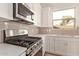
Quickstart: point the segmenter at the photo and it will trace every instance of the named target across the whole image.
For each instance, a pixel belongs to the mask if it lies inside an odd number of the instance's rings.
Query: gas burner
[[[5,43],[16,45],[20,46],[25,47],[28,49],[29,47],[33,45],[37,42],[39,41],[39,39],[35,39],[34,37],[34,39],[30,37],[26,38],[28,39],[24,39],[22,40],[21,38],[19,39],[20,38],[16,39],[11,38],[10,40],[10,38],[5,41]],[[41,39],[41,38],[40,37],[40,39]]]

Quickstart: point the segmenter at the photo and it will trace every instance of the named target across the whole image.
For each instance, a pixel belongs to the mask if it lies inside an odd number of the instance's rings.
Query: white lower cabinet
[[[56,37],[58,36],[55,37],[51,36],[47,36],[45,39],[45,44],[44,44],[46,48],[45,49],[46,52],[48,52],[61,55],[68,56],[75,56],[79,55],[79,39],[78,39],[71,37]]]
[[[54,53],[54,37],[50,36],[47,36],[45,42],[46,48],[46,52]]]
[[[58,37],[49,36],[45,38],[47,39],[45,40],[46,42],[45,41],[46,45],[46,51],[52,53],[63,55],[67,55],[67,52],[69,47],[69,43],[68,38]]]
[[[42,43],[43,50],[42,48],[43,53],[42,51],[43,54],[42,55],[44,56],[46,50],[46,46],[45,39],[46,41],[45,37],[42,37],[43,45]]]
[[[55,41],[54,43],[55,39],[55,38],[50,36],[49,39],[50,39],[49,42],[50,42],[49,45],[50,49],[49,47],[50,53],[54,53],[55,47],[54,48],[55,43],[54,45]]]
[[[79,56],[79,38],[72,38],[72,40],[70,42],[70,47],[68,55],[75,56]]]
[[[75,43],[73,44],[77,44],[74,46],[77,48],[74,48],[77,55],[78,57],[79,55],[79,38],[77,38],[76,40],[75,38]]]
[[[46,49],[44,49],[48,52],[50,52],[50,37],[46,37],[45,44]]]
[[[55,39],[55,51],[54,51],[56,54],[65,55],[67,54],[68,48],[68,42],[69,44],[68,38],[63,38],[59,37]]]

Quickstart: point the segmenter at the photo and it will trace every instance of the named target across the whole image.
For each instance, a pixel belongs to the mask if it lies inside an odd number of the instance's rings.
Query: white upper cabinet
[[[42,13],[41,14],[42,18],[42,22],[41,26],[44,27],[52,27],[52,22],[53,24],[52,19],[53,15],[53,11],[51,7],[42,7]]]
[[[34,19],[34,21],[35,25],[40,26],[41,26],[41,5],[37,3],[35,3],[33,7],[33,11],[35,12]]]
[[[3,18],[0,21],[4,21],[4,20],[6,21],[6,20],[13,20],[13,7],[12,7],[12,3],[0,3],[0,18]],[[5,20],[5,19],[7,19]]]
[[[29,8],[34,14],[33,17],[34,21],[34,25],[39,26],[41,26],[41,7],[40,3],[26,3],[25,6]]]

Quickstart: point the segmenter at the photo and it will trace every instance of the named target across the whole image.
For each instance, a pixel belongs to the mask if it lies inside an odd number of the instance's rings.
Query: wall
[[[79,27],[79,7],[76,7],[75,11],[76,13],[75,12],[76,22],[76,27]]]
[[[50,14],[54,12],[52,11],[63,10],[73,8],[75,8],[75,19],[76,17],[75,23],[75,27],[78,27],[79,25],[79,4],[77,3],[67,3],[69,4],[65,3],[58,3],[52,4],[54,3],[48,3],[50,4],[43,3],[42,7],[42,11],[41,16],[42,14],[41,25],[43,27],[52,27],[53,26],[52,24],[53,22],[52,21],[53,17],[52,19],[53,15],[54,14]],[[50,9],[50,10],[49,11],[49,9]]]
[[[9,29],[27,29],[28,30],[28,34],[37,34],[38,32],[38,28],[35,26],[23,24],[14,22],[0,22],[0,42],[4,41],[3,40],[3,35],[2,30],[6,29],[4,30]]]
[[[44,20],[42,17],[42,25],[44,26],[40,27],[39,28],[39,33],[42,34],[54,34],[52,33],[57,34],[63,34],[72,35],[76,34],[74,35],[79,35],[79,4],[77,2],[76,4],[72,3],[66,4],[68,3],[64,4],[57,4],[59,3],[55,4],[57,3],[51,5],[52,7],[52,12],[58,10],[63,10],[73,8],[75,8],[75,18],[76,18],[74,22],[75,22],[75,29],[53,29],[53,24],[50,28],[49,25],[50,25],[52,21],[50,22],[48,21],[51,21],[46,19],[48,18],[44,15]],[[46,14],[47,14],[47,8],[44,8],[44,7],[48,7],[48,3],[46,6],[44,3],[44,6],[42,9],[45,11],[42,13]],[[42,15],[43,18],[43,14]],[[46,13],[44,13],[44,12],[45,12]],[[53,15],[52,14],[52,16],[53,16]],[[47,27],[46,28],[46,26],[47,26]]]

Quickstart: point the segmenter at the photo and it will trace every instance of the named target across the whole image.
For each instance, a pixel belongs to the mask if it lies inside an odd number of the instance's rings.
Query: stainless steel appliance
[[[28,8],[23,4],[21,3],[13,3],[13,18],[18,20],[12,20],[15,21],[28,24],[33,24],[32,20],[33,22],[33,17],[34,13]]]
[[[3,32],[4,33],[4,43],[7,43],[7,44],[17,45],[17,46],[25,47],[27,50],[26,50],[26,56],[34,56],[34,55],[40,56],[38,54],[41,53],[42,56],[42,40],[41,40],[41,37],[31,37],[25,34],[24,35],[8,36],[8,37],[6,37],[7,35],[6,34],[7,34],[7,30],[5,30]],[[9,31],[9,30],[8,31]],[[41,51],[41,52],[40,51]],[[39,52],[39,53],[38,52]],[[37,54],[38,53],[38,54]]]

